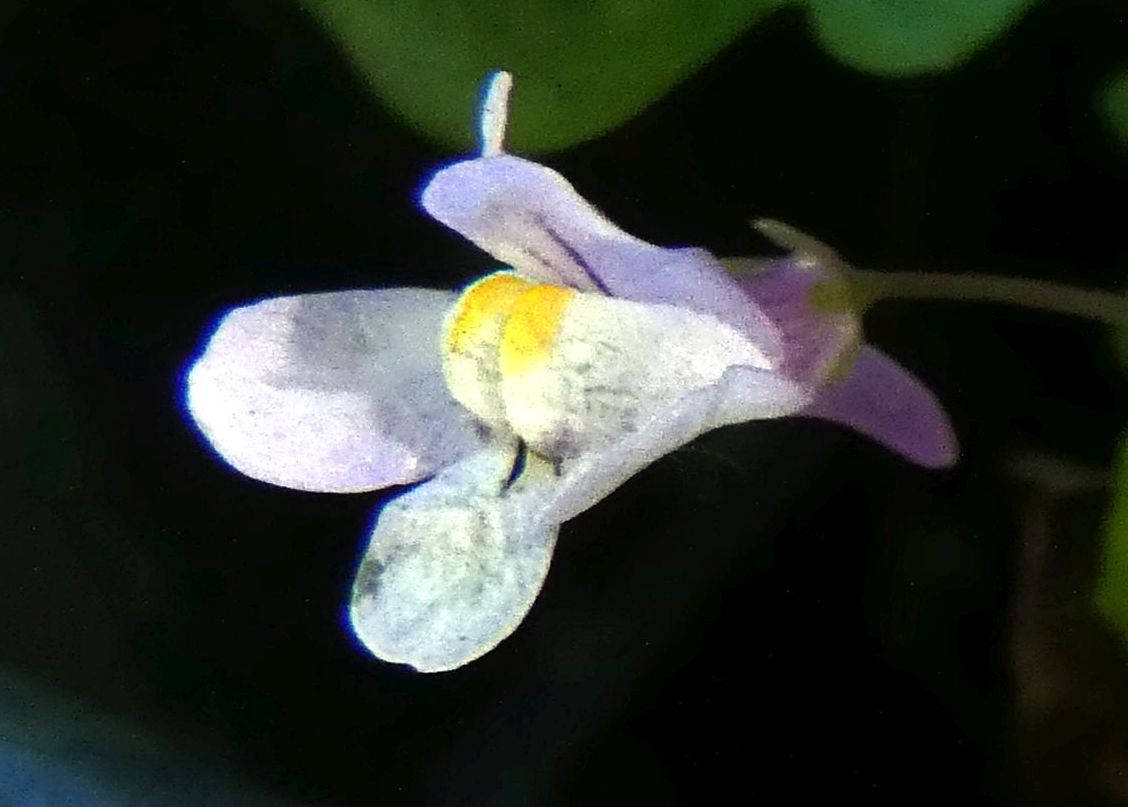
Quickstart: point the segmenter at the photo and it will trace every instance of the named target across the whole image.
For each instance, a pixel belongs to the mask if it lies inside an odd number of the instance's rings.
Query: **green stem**
[[[907,272],[887,272],[852,269],[847,270],[853,287],[865,306],[884,299],[956,300],[966,302],[1004,303],[1089,319],[1115,325],[1128,325],[1128,297],[1115,293],[1077,288],[1067,285],[1024,278],[971,274]]]

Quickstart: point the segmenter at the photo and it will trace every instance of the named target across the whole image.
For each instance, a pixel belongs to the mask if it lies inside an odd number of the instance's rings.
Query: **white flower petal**
[[[779,417],[795,414],[810,401],[810,390],[774,372],[746,366],[730,367],[715,385],[690,392],[672,405],[658,409],[638,430],[628,434],[599,451],[590,452],[563,463],[559,481],[553,488],[553,499],[546,505],[545,518],[566,521],[599,502],[641,469],[707,431],[721,426],[753,420]]]
[[[543,519],[543,503],[550,494],[552,475],[540,475],[541,484],[525,484],[520,491],[505,488],[514,460],[517,445],[499,442],[481,450],[386,505],[380,513],[353,586],[349,617],[355,634],[371,653],[386,661],[406,663],[423,672],[439,672],[459,667],[489,651],[514,630],[531,606],[545,579],[558,531],[558,522]]]
[[[380,514],[353,587],[350,617],[355,634],[373,654],[384,660],[408,664],[425,673],[458,668],[489,651],[512,632],[527,613],[543,584],[560,524],[598,502],[643,467],[709,429],[728,423],[795,412],[808,401],[806,390],[769,371],[744,366],[730,368],[716,385],[691,392],[673,406],[660,408],[644,425],[603,449],[568,459],[555,467],[533,456],[516,482],[507,486],[517,445],[498,441],[386,505]]]
[[[235,468],[256,479],[296,489],[333,492],[355,492],[416,481],[480,445],[474,420],[449,394],[441,374],[438,340],[442,319],[455,297],[452,293],[415,289],[389,289],[376,291],[353,291],[275,298],[232,310],[223,318],[185,378],[188,411],[216,451]]]
[[[715,385],[731,366],[751,365],[767,369],[767,358],[741,332],[711,316],[669,305],[645,303],[574,292],[551,323],[552,314],[536,301],[535,292],[520,298],[505,328],[501,349],[501,389],[508,423],[535,451],[549,457],[562,458],[600,449],[639,429],[657,411],[665,411],[689,392]]]

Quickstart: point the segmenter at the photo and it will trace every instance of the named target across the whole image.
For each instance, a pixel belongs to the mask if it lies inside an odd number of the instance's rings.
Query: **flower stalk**
[[[1112,292],[1080,288],[1070,285],[1028,278],[972,273],[956,273],[849,269],[848,274],[858,300],[866,307],[883,300],[942,300],[981,303],[1000,303],[1082,318],[1117,326],[1128,325],[1128,297]]]

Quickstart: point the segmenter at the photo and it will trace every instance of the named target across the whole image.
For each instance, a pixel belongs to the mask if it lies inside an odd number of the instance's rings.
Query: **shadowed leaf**
[[[824,48],[841,61],[863,71],[894,76],[946,70],[966,60],[1017,21],[1038,0],[875,0],[808,0],[815,34]]]
[[[1018,19],[1037,0],[984,0],[922,3],[912,0],[600,0],[588,4],[555,0],[485,0],[476,4],[454,0],[298,0],[337,40],[376,94],[410,124],[446,147],[464,151],[474,144],[473,120],[483,77],[497,68],[513,72],[518,90],[509,133],[515,151],[538,152],[560,149],[588,140],[629,120],[692,73],[769,12],[786,6],[807,9],[815,36],[832,55],[854,68],[886,75],[904,75],[945,69],[965,60]]]
[[[542,151],[562,148],[589,139],[626,121],[687,76],[769,10],[782,4],[781,0],[706,0],[604,0],[594,3],[572,3],[553,0],[491,0],[475,3],[446,0],[424,3],[407,0],[299,0],[332,33],[380,97],[416,128],[447,146],[465,150],[473,143],[479,91],[484,75],[500,67],[514,73],[517,89],[508,138],[517,151]]]
[[[1100,109],[1118,137],[1122,145],[1128,148],[1128,69],[1113,78],[1101,91],[1098,103]]]
[[[1128,645],[1128,442],[1122,442],[1110,513],[1108,517],[1102,557],[1098,571],[1094,596],[1098,610],[1113,624],[1124,642]]]

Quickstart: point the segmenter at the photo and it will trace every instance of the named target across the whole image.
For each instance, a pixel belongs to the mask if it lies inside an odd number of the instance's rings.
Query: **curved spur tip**
[[[484,96],[480,120],[480,128],[483,157],[496,156],[502,153],[507,122],[509,97],[512,87],[512,75],[505,71],[496,71],[490,76]]]

